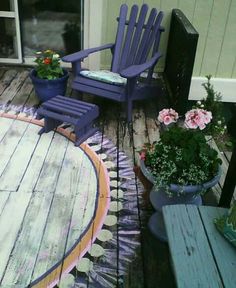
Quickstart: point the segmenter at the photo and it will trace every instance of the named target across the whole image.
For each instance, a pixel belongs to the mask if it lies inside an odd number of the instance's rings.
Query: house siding
[[[135,3],[139,5],[146,3],[151,7],[155,7],[160,10],[164,11],[165,16],[163,20],[163,25],[166,31],[162,36],[160,46],[160,50],[165,53],[168,40],[168,35],[170,24],[171,12],[173,8],[178,8],[182,10],[199,33],[199,38],[195,62],[193,76],[203,76],[210,74],[218,78],[236,78],[236,0],[230,0],[148,0],[144,1],[138,0],[133,1],[131,0],[124,1],[118,0],[103,0],[103,13],[102,24],[103,30],[101,42],[106,43],[114,41],[116,30],[116,18],[118,14],[119,8],[122,3],[126,3],[130,7]],[[107,51],[101,58],[102,66],[107,68],[111,58],[110,54]],[[158,71],[164,71],[165,55],[157,66]]]

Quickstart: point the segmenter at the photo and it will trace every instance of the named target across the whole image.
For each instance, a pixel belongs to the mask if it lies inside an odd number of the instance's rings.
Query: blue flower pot
[[[200,194],[210,188],[214,186],[218,183],[221,174],[220,169],[215,177],[209,181],[202,184],[196,185],[190,185],[184,186],[173,184],[170,185],[169,189],[172,195],[171,197],[166,193],[165,188],[161,187],[153,187],[153,188],[150,194],[150,200],[155,209],[161,211],[162,206],[166,205],[179,204],[192,204],[201,205],[202,203]],[[143,174],[150,182],[154,184],[154,178],[151,172],[147,168],[143,160],[140,160],[140,167]]]
[[[37,96],[41,102],[44,102],[58,95],[60,95],[64,96],[66,91],[69,74],[67,70],[63,69],[63,71],[64,75],[61,77],[57,79],[50,80],[46,79],[41,79],[37,77],[36,69],[32,69],[30,73],[30,77],[34,86],[35,90],[35,92]]]

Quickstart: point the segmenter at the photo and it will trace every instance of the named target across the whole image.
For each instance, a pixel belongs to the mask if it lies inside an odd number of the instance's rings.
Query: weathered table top
[[[194,288],[195,287],[224,287],[231,288],[236,287],[236,250],[216,229],[213,220],[219,217],[225,213],[226,209],[222,208],[188,205],[172,205],[163,207],[164,220],[167,232],[170,251],[173,263],[173,267],[178,287]]]
[[[28,285],[47,287],[51,283],[56,283],[63,272],[70,270],[74,262],[88,250],[100,228],[107,211],[109,199],[109,188],[106,176],[106,170],[98,156],[86,144],[82,144],[82,149],[77,147],[65,137],[57,133],[51,132],[40,137],[37,133],[41,127],[29,123],[0,117],[0,248],[0,287],[28,287]]]

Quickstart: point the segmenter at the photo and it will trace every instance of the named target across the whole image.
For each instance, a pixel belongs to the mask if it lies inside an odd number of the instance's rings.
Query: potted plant
[[[65,95],[67,85],[67,81],[69,76],[68,71],[64,69],[60,66],[60,57],[57,53],[52,50],[46,50],[42,52],[36,52],[36,58],[34,62],[38,65],[33,69],[32,69],[30,73],[30,77],[33,83],[35,90],[36,94],[42,102],[46,101],[57,95]]]
[[[202,205],[201,195],[218,182],[220,176],[219,169],[222,160],[218,156],[217,151],[210,147],[203,131],[212,119],[212,113],[203,109],[195,108],[185,113],[185,119],[181,121],[177,112],[172,109],[164,109],[159,112],[158,119],[162,126],[160,136],[160,140],[150,145],[145,144],[140,156],[140,165],[143,173],[153,184],[153,188],[150,194],[150,200],[155,209],[161,214],[161,210],[164,205],[179,204],[191,204]]]

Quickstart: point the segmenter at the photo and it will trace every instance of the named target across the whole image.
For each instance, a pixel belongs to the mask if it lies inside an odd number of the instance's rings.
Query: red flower
[[[141,151],[140,155],[140,159],[145,161],[146,157],[146,153],[143,151]]]
[[[45,58],[44,60],[44,64],[49,65],[51,63],[51,59],[49,58]]]

